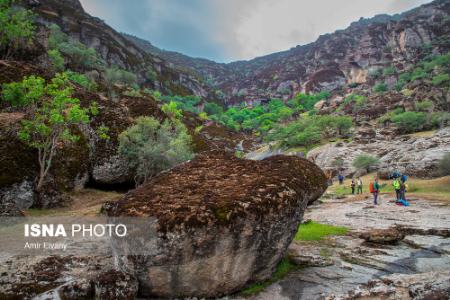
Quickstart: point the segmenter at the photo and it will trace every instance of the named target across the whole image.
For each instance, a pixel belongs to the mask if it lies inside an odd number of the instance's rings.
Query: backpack
[[[408,176],[403,174],[401,177],[401,180],[404,182],[406,182],[408,177],[406,177]]]
[[[372,181],[369,185],[369,189],[370,193],[374,193],[375,191],[374,184]]]

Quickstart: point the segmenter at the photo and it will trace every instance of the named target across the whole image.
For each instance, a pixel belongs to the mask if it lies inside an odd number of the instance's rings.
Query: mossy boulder
[[[144,244],[131,247],[128,240],[113,239],[113,245],[120,267],[138,278],[142,296],[175,297],[191,296],[204,297],[213,297],[235,292],[247,284],[269,278],[291,242],[301,221],[306,206],[322,195],[326,188],[326,179],[321,169],[309,161],[298,157],[288,156],[274,156],[261,161],[243,160],[223,151],[212,151],[198,155],[195,159],[160,175],[125,196],[116,203],[110,203],[104,208],[111,217],[137,217],[143,220],[155,220],[150,227],[134,233]],[[147,251],[137,255],[136,251]]]

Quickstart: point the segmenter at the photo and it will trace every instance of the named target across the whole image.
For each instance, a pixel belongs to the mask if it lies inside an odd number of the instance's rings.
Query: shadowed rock
[[[213,297],[237,291],[249,283],[268,279],[286,251],[296,232],[306,206],[318,198],[326,188],[326,179],[321,169],[307,160],[296,157],[276,156],[260,161],[243,160],[226,153],[216,151],[199,155],[193,160],[158,176],[148,183],[129,193],[121,200],[106,209],[110,216],[132,216],[157,220],[143,234],[154,234],[151,241],[141,246],[151,248],[146,255],[134,255],[137,246],[132,247],[124,241],[113,240],[113,245],[116,255],[122,269],[135,275],[140,283],[140,295],[166,297],[193,296]]]

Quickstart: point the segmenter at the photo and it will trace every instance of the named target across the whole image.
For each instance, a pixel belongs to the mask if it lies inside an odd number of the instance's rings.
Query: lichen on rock
[[[112,241],[121,268],[126,272],[130,272],[136,276],[140,285],[140,294],[147,296],[170,297],[193,296],[213,297],[234,292],[248,284],[269,278],[286,251],[296,232],[306,206],[320,196],[326,188],[326,179],[319,167],[304,159],[291,156],[275,156],[259,161],[244,160],[222,151],[213,151],[198,155],[195,159],[160,175],[128,194],[121,200],[105,209],[110,217],[132,217],[153,218],[158,221],[143,234],[156,233],[150,238],[154,242],[141,245],[154,247],[145,255],[133,255],[131,245],[119,240]]]

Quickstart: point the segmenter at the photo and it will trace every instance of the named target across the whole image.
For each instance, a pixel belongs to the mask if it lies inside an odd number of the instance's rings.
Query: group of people
[[[408,187],[407,182],[407,176],[403,174],[403,175],[395,171],[391,176],[393,180],[392,184],[396,193],[396,204],[400,205],[409,206],[409,204],[406,200],[406,194]],[[373,182],[371,182],[369,186],[369,190],[373,195],[373,201],[376,206],[378,203],[378,198],[380,191],[380,185],[376,176]],[[356,194],[363,194],[363,182],[359,176],[356,180],[352,177],[351,186],[352,193],[354,196],[356,188]],[[338,175],[339,184],[342,185],[344,182],[345,177],[341,174]]]

